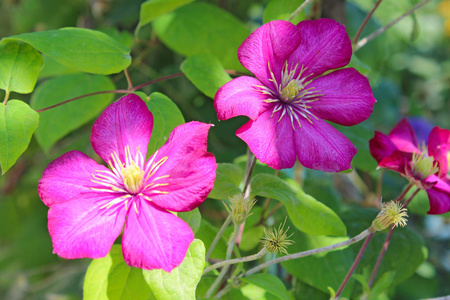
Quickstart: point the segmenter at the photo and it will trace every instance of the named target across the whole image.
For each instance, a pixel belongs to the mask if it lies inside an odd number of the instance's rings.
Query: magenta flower
[[[259,28],[246,39],[238,50],[238,57],[241,63],[257,77],[244,76],[236,78],[221,87],[215,95],[215,107],[219,120],[224,120],[240,115],[248,116],[250,120],[236,131],[237,136],[246,142],[251,150],[260,161],[276,169],[289,168],[294,165],[297,157],[302,165],[313,169],[336,172],[349,169],[351,161],[357,150],[347,138],[324,120],[347,126],[355,125],[365,120],[370,116],[375,101],[367,79],[353,68],[340,69],[324,75],[327,71],[345,66],[350,62],[352,51],[351,43],[343,25],[329,19],[322,19],[314,21],[302,21],[297,26],[285,21],[272,21]]]
[[[389,169],[399,173],[413,183],[427,192],[430,203],[430,209],[427,214],[441,214],[450,211],[450,178],[448,174],[448,155],[450,148],[450,130],[434,127],[431,131],[428,138],[428,145],[419,145],[417,137],[410,123],[404,118],[396,125],[388,135],[376,131],[374,137],[369,141],[370,151],[372,155],[378,163],[379,167]]]
[[[183,261],[188,248],[194,237],[192,230],[186,223],[171,212],[184,212],[194,209],[203,202],[213,187],[217,165],[214,156],[206,151],[207,134],[211,125],[198,122],[192,122],[181,125],[174,129],[167,142],[146,161],[147,148],[153,127],[153,117],[142,100],[138,96],[131,94],[110,105],[100,116],[93,125],[91,143],[96,153],[107,163],[109,168],[99,164],[79,151],[68,152],[51,163],[45,170],[39,184],[38,190],[40,198],[50,208],[48,214],[48,228],[52,239],[54,252],[63,258],[99,258],[107,255],[123,228],[122,246],[124,258],[128,265],[145,269],[162,269],[169,272]]]

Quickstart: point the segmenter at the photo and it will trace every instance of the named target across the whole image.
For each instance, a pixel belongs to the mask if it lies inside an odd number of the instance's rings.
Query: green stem
[[[5,106],[9,98],[10,92],[9,90],[5,90],[5,95],[3,103]]]
[[[227,266],[223,267],[217,278],[208,290],[205,296],[205,298],[210,298],[213,293],[222,281],[222,280],[225,276],[230,266],[231,265],[225,265]],[[233,233],[230,237],[226,254],[226,260],[229,260],[231,256],[235,243],[236,239],[238,235],[240,226],[235,225]]]
[[[248,256],[229,260],[225,260],[210,266],[204,270],[203,275],[204,275],[213,270],[226,266],[245,262],[253,261],[258,259],[262,257],[267,253],[267,249],[263,247],[258,253]]]
[[[415,6],[410,10],[405,13],[398,18],[390,22],[390,23],[383,27],[366,37],[360,40],[355,46],[353,50],[353,52],[355,52],[379,35],[406,17],[410,15],[416,10],[420,8],[432,0],[425,0]]]
[[[300,13],[306,6],[311,0],[305,0],[304,3],[301,4],[290,16],[287,20],[287,21],[291,22],[294,18],[298,16]]]
[[[262,264],[249,270],[242,275],[247,276],[255,273],[271,265],[282,262],[303,257],[315,254],[332,250],[350,245],[360,241],[365,238],[372,233],[367,229],[356,236],[348,240],[338,243],[324,247],[305,251],[297,253],[291,254],[277,258]]]
[[[368,235],[357,256],[354,262],[337,292],[336,291],[335,299],[339,299],[339,297],[343,290],[347,284],[351,276],[355,270],[359,263],[370,241],[374,234],[373,232]]]
[[[355,36],[353,41],[353,45],[355,45],[358,41],[361,34],[366,25],[375,11],[378,7],[382,1],[383,0],[378,0],[372,9],[366,17],[358,30]]]
[[[391,238],[395,227],[396,226],[392,225],[381,250],[379,256],[375,265],[368,284],[370,288],[373,284],[377,273],[385,254],[390,243]],[[405,207],[407,207],[411,201],[417,194],[420,190],[418,187],[415,192],[405,201],[404,206]],[[407,188],[405,190],[396,200],[397,202],[402,200],[407,191],[412,187],[412,184],[409,184]]]
[[[128,84],[128,90],[131,91],[133,90],[133,86],[129,73],[127,69],[124,69],[124,73]]]
[[[229,214],[227,218],[224,222],[216,236],[213,241],[205,257],[205,260],[208,261],[215,247],[225,231],[228,227],[231,222],[232,218]]]

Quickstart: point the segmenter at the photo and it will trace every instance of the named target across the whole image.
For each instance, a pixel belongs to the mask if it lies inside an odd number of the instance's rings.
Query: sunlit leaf
[[[120,245],[113,245],[112,249],[106,257],[98,259],[94,259],[87,270],[84,283],[83,294],[83,299],[88,300],[123,300],[132,299],[141,300],[155,299],[146,283],[142,274],[142,270],[128,266],[123,259],[122,250]]]
[[[52,58],[61,64],[80,71],[104,75],[117,73],[123,70],[131,64],[130,50],[104,33],[98,31],[81,28],[63,28],[58,30],[42,31],[22,34],[4,38],[1,42],[12,41],[21,41],[29,44],[44,54]]]
[[[289,300],[290,298],[285,286],[281,280],[277,277],[273,275],[267,274],[254,274],[247,277],[243,277],[241,280],[245,282],[250,283],[257,286],[262,288],[269,293],[273,295],[278,299],[285,300]]]
[[[20,156],[27,148],[33,133],[37,128],[39,121],[39,115],[24,102],[17,100],[9,100],[6,105],[0,102],[0,164],[3,175],[15,163]]]
[[[205,264],[205,246],[201,240],[195,239],[191,244],[182,263],[169,273],[162,270],[143,270],[143,273],[145,280],[151,289],[156,299],[163,300],[186,300],[191,299],[195,300],[195,293],[196,287],[202,275]]]
[[[41,54],[28,44],[12,41],[8,42],[0,43],[0,89],[3,89],[8,92],[12,91],[25,94],[32,92],[36,83],[39,73],[42,69],[44,64]]]

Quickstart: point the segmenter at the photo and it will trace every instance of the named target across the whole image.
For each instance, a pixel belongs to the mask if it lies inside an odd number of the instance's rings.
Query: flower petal
[[[237,136],[246,142],[252,152],[260,161],[275,169],[293,168],[296,159],[294,149],[293,134],[293,130],[291,122],[288,116],[286,115],[278,122],[281,112],[279,111],[272,116],[272,112],[268,110],[259,116],[256,121],[249,121],[236,131]]]
[[[161,210],[150,202],[142,199],[136,203],[136,209],[130,208],[123,235],[122,244],[124,258],[127,264],[134,267],[146,269],[164,269],[167,273],[179,265],[183,260],[190,244],[194,238],[194,234],[188,225],[178,217],[166,211]]]
[[[318,78],[311,82],[309,86],[313,86],[315,90],[321,90],[320,94],[325,94],[324,96],[320,96],[318,101],[312,102],[310,111],[320,118],[339,124],[347,126],[355,125],[367,119],[372,114],[373,106],[376,101],[372,93],[368,80],[356,70],[352,68],[338,70]]]
[[[302,40],[300,45],[289,58],[288,62],[295,65],[297,63],[301,66],[306,67],[305,75],[309,75],[313,78],[327,71],[345,66],[350,62],[352,51],[351,42],[345,30],[344,26],[333,20],[329,19],[320,19],[312,21],[303,21],[298,23],[297,27],[300,31]]]
[[[450,211],[450,186],[449,182],[441,179],[436,176],[432,176],[437,183],[431,188],[426,190],[429,198],[430,204],[430,210],[426,213],[431,214],[442,214]]]
[[[44,171],[42,177],[39,182],[38,189],[38,193],[44,204],[50,207],[56,203],[61,203],[82,197],[85,194],[97,194],[90,188],[97,186],[93,181],[92,174],[96,173],[97,170],[108,171],[108,169],[102,165],[100,165],[83,153],[78,151],[70,151],[50,163]]]
[[[91,258],[100,258],[106,256],[110,250],[115,240],[121,232],[125,221],[126,213],[124,203],[119,203],[109,208],[103,207],[115,198],[111,195],[113,194],[105,194],[101,196],[94,194],[89,194],[81,195],[76,199],[62,203],[53,204],[48,213],[48,227],[50,235],[52,239],[54,252],[60,256],[67,259],[88,257]]]
[[[388,156],[384,157],[379,163],[379,167],[388,169],[399,173],[406,176],[407,175],[406,170],[408,160],[411,160],[411,156],[410,158],[406,153],[396,150]],[[410,174],[412,172],[410,168],[408,169]]]
[[[115,152],[119,155],[120,161],[125,162],[124,149],[128,145],[133,158],[139,149],[145,159],[153,125],[153,116],[142,99],[138,95],[130,94],[107,107],[95,122],[92,129],[91,142],[94,149],[99,156],[107,162],[111,160],[111,154]]]
[[[416,136],[412,127],[406,119],[402,119],[391,131],[388,136],[400,151],[412,153],[416,152],[421,153],[421,151],[417,148],[418,146]]]
[[[225,120],[233,117],[242,115],[247,116],[254,121],[263,111],[267,109],[268,105],[265,101],[266,99],[270,98],[268,94],[263,94],[261,90],[262,83],[258,80],[254,78],[246,76],[243,76],[236,78],[222,86],[217,92],[214,99],[214,105],[219,120]]]
[[[270,81],[271,77],[270,69],[273,73],[278,83],[280,83],[281,75],[281,70],[289,56],[298,47],[301,38],[298,30],[295,25],[289,22],[280,20],[282,21],[272,21],[263,25],[254,31],[241,45],[238,50],[238,56],[239,60],[245,68],[249,70],[266,86],[274,90],[274,84]]]
[[[200,205],[206,198],[214,186],[217,165],[214,155],[207,152],[207,139],[209,128],[213,125],[193,121],[176,127],[172,132],[168,140],[158,151],[155,157],[149,158],[154,162],[148,166],[147,171],[152,170],[152,165],[157,166],[159,161],[163,162],[161,166],[157,169],[151,177],[147,185],[154,183],[147,189],[143,193],[146,197],[150,198],[153,203],[161,208],[176,212],[192,210]]]
[[[375,135],[374,136],[369,142],[369,147],[371,155],[373,156],[375,160],[379,163],[386,157],[390,156],[394,151],[398,150],[398,149],[393,143],[389,137],[381,132],[375,131]]]
[[[434,127],[431,132],[429,136],[428,145],[428,154],[434,157],[435,161],[439,162],[439,171],[438,176],[442,178],[443,177],[447,176],[448,168],[448,164],[447,155],[450,149],[450,130],[442,129],[438,127]]]
[[[321,119],[312,119],[313,125],[305,119],[301,117],[301,127],[294,132],[295,150],[301,164],[308,168],[330,172],[338,172],[350,169],[352,159],[357,151],[356,147],[341,133],[336,129]]]

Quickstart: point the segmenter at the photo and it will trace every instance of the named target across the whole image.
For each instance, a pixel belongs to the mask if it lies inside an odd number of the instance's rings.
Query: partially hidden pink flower
[[[354,145],[341,133],[324,120],[347,126],[355,125],[365,120],[371,115],[375,101],[368,80],[353,68],[340,69],[324,75],[327,71],[343,67],[350,62],[352,51],[351,43],[343,25],[329,19],[321,19],[313,21],[302,21],[297,25],[284,21],[272,21],[260,27],[245,40],[238,50],[238,57],[243,66],[252,72],[257,78],[242,76],[232,80],[220,88],[216,94],[214,104],[219,120],[224,120],[240,115],[248,116],[250,120],[236,131],[236,135],[247,143],[250,149],[260,161],[275,169],[289,168],[294,165],[297,157],[301,164],[309,168],[326,171],[339,172],[350,168],[352,159],[357,151]]]
[[[370,152],[381,168],[385,168],[399,173],[413,183],[427,192],[430,204],[430,209],[427,214],[441,214],[450,211],[450,178],[448,174],[448,155],[450,148],[450,130],[434,127],[431,131],[428,137],[428,143],[419,144],[418,139],[410,123],[405,118],[396,125],[388,135],[376,131],[374,137],[369,142]]]
[[[169,272],[181,263],[194,236],[190,226],[171,212],[185,212],[194,209],[203,202],[213,187],[217,165],[214,156],[206,150],[208,131],[211,125],[198,122],[191,122],[176,127],[165,144],[146,161],[147,149],[153,126],[153,117],[142,100],[138,96],[131,94],[110,105],[100,116],[93,125],[91,140],[94,151],[107,163],[108,167],[99,164],[79,151],[68,152],[51,163],[44,171],[38,187],[39,196],[49,208],[48,217],[48,228],[52,239],[54,252],[64,258],[100,258],[107,255],[123,228],[122,249],[125,261],[128,265],[145,269],[163,269]]]

